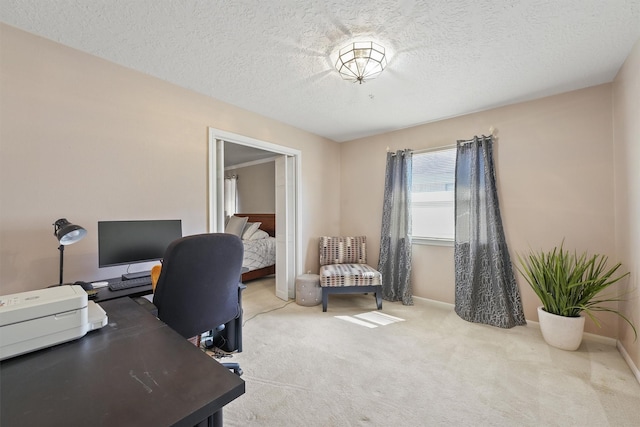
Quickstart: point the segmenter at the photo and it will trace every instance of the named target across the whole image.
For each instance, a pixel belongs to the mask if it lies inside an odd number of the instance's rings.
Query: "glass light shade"
[[[354,42],[340,50],[335,66],[343,79],[355,82],[361,84],[366,80],[375,78],[383,71],[386,66],[386,60],[385,49],[381,46],[373,42]]]

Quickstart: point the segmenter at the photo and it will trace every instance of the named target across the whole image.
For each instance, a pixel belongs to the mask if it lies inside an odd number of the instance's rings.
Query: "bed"
[[[245,247],[244,255],[243,266],[249,270],[241,275],[243,282],[255,279],[269,275],[275,274],[275,214],[251,214],[237,213],[235,216],[248,218],[247,224],[260,223],[258,229],[265,233],[254,233],[247,239],[243,239],[244,249]],[[262,238],[251,239],[254,235]]]

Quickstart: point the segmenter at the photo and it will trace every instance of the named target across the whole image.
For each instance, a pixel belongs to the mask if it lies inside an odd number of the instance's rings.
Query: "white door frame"
[[[276,220],[276,296],[286,301],[295,296],[290,294],[290,289],[289,284],[295,283],[296,272],[295,268],[295,264],[288,255],[295,246],[294,235],[295,237],[295,230],[292,226],[295,222],[295,186],[291,185],[296,181],[293,172],[295,169],[295,159],[293,156],[281,155],[275,159],[275,184]]]
[[[209,127],[208,150],[208,180],[207,184],[208,202],[208,232],[222,232],[224,228],[224,146],[223,141],[252,147],[287,156],[287,181],[286,185],[288,196],[293,200],[288,200],[287,207],[284,212],[278,211],[283,208],[276,205],[276,222],[279,217],[287,218],[287,223],[285,229],[280,230],[276,227],[276,234],[283,233],[283,242],[286,241],[288,258],[284,263],[285,269],[284,279],[287,283],[276,284],[277,296],[283,299],[295,298],[295,278],[301,270],[301,248],[299,227],[300,221],[300,208],[299,210],[302,154],[300,150],[282,146],[214,128]],[[276,266],[280,265],[277,261]]]

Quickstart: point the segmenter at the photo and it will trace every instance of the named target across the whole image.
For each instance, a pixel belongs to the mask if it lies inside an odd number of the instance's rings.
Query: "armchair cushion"
[[[353,237],[341,236],[336,237],[320,236],[319,246],[320,266],[332,264],[366,264],[366,236],[357,236]]]
[[[322,292],[322,302],[323,312],[327,311],[329,294],[366,293],[371,292],[375,294],[377,308],[382,309],[382,278],[381,273],[366,264],[366,236],[340,236],[334,237],[322,236],[319,241],[320,268],[319,273]]]
[[[321,266],[319,271],[321,288],[322,287],[366,286],[372,286],[381,285],[381,273],[366,264],[334,264]]]

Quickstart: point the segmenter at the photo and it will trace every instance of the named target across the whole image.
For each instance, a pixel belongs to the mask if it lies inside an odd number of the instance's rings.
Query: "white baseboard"
[[[586,332],[583,335],[585,339],[603,344],[609,345],[615,347],[617,342],[617,340],[613,338],[608,337],[595,334]]]
[[[608,337],[587,332],[583,332],[583,339],[589,341],[611,346],[616,347],[617,340],[613,338]],[[535,327],[539,329],[539,322],[533,321],[527,319],[527,325]]]
[[[412,299],[419,300],[433,304],[439,305],[450,309],[453,310],[455,309],[455,305],[451,303],[444,302],[423,297],[413,296],[412,295]]]
[[[621,342],[618,340],[616,343],[616,347],[631,370],[635,377],[639,384],[640,382],[640,371],[631,358]]]

